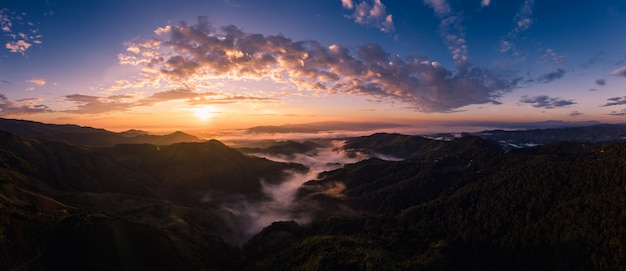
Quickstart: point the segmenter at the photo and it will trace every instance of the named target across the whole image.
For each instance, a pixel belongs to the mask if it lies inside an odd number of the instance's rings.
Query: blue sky
[[[401,1],[378,0],[278,1],[226,0],[190,1],[20,1],[8,0],[0,8],[0,116],[58,123],[75,123],[114,129],[152,127],[244,128],[249,126],[322,121],[378,121],[400,123],[527,122],[544,120],[626,122],[626,34],[626,0],[564,2],[560,1],[449,0]]]

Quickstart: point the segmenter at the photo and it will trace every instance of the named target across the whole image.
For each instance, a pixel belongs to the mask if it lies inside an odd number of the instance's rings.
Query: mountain
[[[234,198],[261,202],[265,196],[262,190],[262,182],[279,185],[287,176],[287,171],[303,172],[307,169],[297,164],[288,164],[247,156],[215,140],[193,143],[179,143],[162,146],[147,144],[120,144],[113,147],[91,147],[22,137],[0,130],[0,247],[0,269],[111,269],[237,270],[239,257],[236,249],[223,240],[239,236],[242,225],[233,224],[237,215],[221,207],[223,202]]]
[[[494,130],[475,133],[474,135],[493,140],[506,143],[515,146],[524,146],[536,144],[544,144],[562,141],[567,141],[591,144],[599,144],[621,142],[626,142],[626,125],[620,124],[599,124],[588,126],[545,129],[521,130],[514,131]]]
[[[367,136],[357,137],[347,139],[343,149],[351,153],[360,152],[370,154],[381,154],[404,159],[422,157],[420,158],[434,157],[438,157],[464,151],[469,147],[475,148],[479,145],[483,148],[488,149],[503,149],[494,142],[487,140],[479,140],[479,137],[472,136],[468,136],[448,142],[448,141],[430,139],[420,136],[414,136],[398,134],[378,133]]]
[[[102,129],[67,124],[63,125],[49,124],[25,120],[21,120],[0,118],[0,129],[18,135],[31,138],[42,139],[65,142],[70,144],[94,146],[112,146],[118,144],[145,143],[160,145],[167,145],[182,142],[201,142],[203,140],[196,137],[179,131],[168,135],[150,135],[146,132],[137,130],[131,130],[120,133],[113,132]]]
[[[272,225],[263,232],[264,238],[251,240],[248,247],[259,247],[265,242],[278,243],[283,239],[285,245],[256,262],[264,266],[296,266],[302,269],[351,270],[621,270],[626,263],[626,213],[623,208],[626,204],[626,143],[594,146],[568,142],[559,142],[535,147],[506,151],[496,148],[484,148],[494,144],[489,141],[475,137],[446,143],[454,147],[429,158],[422,157],[400,161],[369,159],[322,174],[319,179],[305,183],[298,193],[298,201],[304,209],[316,208],[317,214],[311,225],[301,230]],[[267,259],[276,260],[268,264]]]

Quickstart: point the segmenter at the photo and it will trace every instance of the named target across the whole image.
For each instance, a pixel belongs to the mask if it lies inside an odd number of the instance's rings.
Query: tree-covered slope
[[[397,162],[369,159],[325,174],[322,180],[308,182],[299,193],[300,200],[309,202],[307,206],[323,206],[318,218],[307,229],[307,235],[291,241],[289,247],[264,259],[279,259],[292,270],[346,269],[355,270],[623,270],[626,263],[626,144],[591,146],[573,143],[555,143],[538,147],[509,151],[479,151],[467,144],[466,151],[441,156],[437,159],[416,159]],[[330,188],[337,188],[340,183],[342,188],[340,196]],[[333,215],[329,210],[342,210],[340,215]],[[352,215],[346,215],[346,207],[352,211]]]
[[[219,207],[222,200],[237,197],[260,200],[263,196],[261,181],[281,183],[286,175],[285,170],[305,171],[302,165],[280,163],[244,155],[214,140],[200,143],[183,143],[161,146],[145,144],[99,148],[71,145],[63,143],[23,138],[0,130],[0,260],[0,269],[63,269],[118,270],[154,269],[165,270],[237,270],[239,256],[237,249],[222,241],[232,235],[238,235],[237,226],[232,224],[233,214]]]

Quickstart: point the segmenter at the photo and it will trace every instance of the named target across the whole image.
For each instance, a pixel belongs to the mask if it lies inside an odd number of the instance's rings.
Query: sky
[[[332,121],[393,123],[425,127],[445,123],[462,126],[554,120],[570,122],[597,121],[611,123],[626,123],[626,34],[626,0],[575,1],[539,0],[325,0],[315,1],[291,0],[250,0],[156,1],[122,0],[64,1],[4,0],[0,6],[0,117],[23,119],[52,123],[70,123],[120,131],[134,128],[156,131],[242,129],[247,127]]]

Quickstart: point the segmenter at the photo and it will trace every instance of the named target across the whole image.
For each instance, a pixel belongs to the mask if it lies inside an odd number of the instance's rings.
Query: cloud
[[[6,96],[0,93],[0,115],[4,116],[11,115],[20,115],[51,112],[53,110],[44,105],[38,103],[44,100],[41,98],[35,98],[21,99],[14,102],[10,101]]]
[[[392,123],[372,122],[314,122],[316,123],[292,124],[288,124],[277,126],[258,126],[246,129],[246,133],[253,133],[257,134],[262,133],[276,134],[295,133],[318,133],[322,132],[347,130],[354,131],[369,131],[408,127],[405,125]]]
[[[148,97],[141,100],[138,104],[148,106],[153,105],[157,103],[170,101],[175,100],[189,100],[199,96],[199,94],[195,93],[189,89],[179,88],[181,89],[176,89],[165,91],[155,93]]]
[[[349,10],[354,10],[354,13],[346,17],[354,20],[358,24],[376,27],[380,31],[389,33],[394,31],[394,27],[392,15],[387,13],[385,5],[379,0],[361,0],[360,4],[356,4],[351,0],[342,0],[342,7]]]
[[[522,32],[530,28],[533,22],[532,16],[533,12],[534,0],[525,0],[517,12],[514,18],[514,23],[513,27],[509,32],[506,37],[506,38],[501,41],[501,45],[500,52],[505,53],[510,53],[514,56],[524,60],[523,54],[517,47],[514,43],[518,36]]]
[[[467,65],[468,58],[467,57],[467,47],[465,39],[465,31],[462,25],[462,15],[453,12],[447,0],[424,0],[424,4],[432,8],[435,14],[440,20],[439,32],[444,39],[446,45],[450,51],[456,64],[459,69],[464,69]]]
[[[481,6],[484,7],[489,6],[491,1],[492,0],[481,0]]]
[[[583,115],[585,114],[577,111],[572,111],[569,115],[569,116],[576,117]]]
[[[535,80],[542,83],[549,83],[553,81],[561,78],[565,75],[566,71],[560,68],[552,72],[540,76]]]
[[[550,48],[548,48],[543,55],[540,56],[540,60],[541,60],[545,63],[558,65],[559,64],[563,64],[566,60],[566,56],[557,54],[555,51]]]
[[[529,29],[533,22],[532,16],[533,10],[534,0],[525,0],[524,2],[518,11],[514,19],[515,23],[514,29],[512,31],[514,36],[523,31]]]
[[[127,50],[119,59],[133,59],[127,64],[144,66],[143,79],[168,85],[179,84],[183,88],[194,88],[206,80],[226,78],[233,80],[249,79],[254,80],[268,79],[294,87],[302,95],[309,93],[320,95],[344,94],[365,96],[389,102],[403,102],[416,111],[435,112],[452,112],[457,108],[472,104],[497,103],[497,99],[514,88],[517,81],[478,67],[470,67],[454,72],[445,68],[437,62],[428,61],[424,58],[393,56],[376,44],[361,45],[351,49],[338,44],[323,46],[315,41],[293,41],[287,37],[247,33],[232,25],[215,30],[204,18],[200,18],[195,26],[184,23],[163,28],[163,40],[150,39],[152,43],[158,43],[160,48],[135,46],[143,41],[128,42],[127,46],[138,49]]]
[[[354,4],[353,4],[352,0],[341,0],[342,2],[342,6],[347,9],[352,9],[354,8]]]
[[[604,79],[598,79],[594,82],[598,85],[601,86],[605,86],[606,84],[606,80]]]
[[[141,100],[137,104],[137,106],[145,106],[152,105],[156,103],[165,102],[175,100],[185,100],[187,104],[192,105],[219,104],[226,104],[235,103],[239,101],[251,101],[274,102],[278,100],[271,97],[264,97],[252,95],[238,95],[222,93],[208,92],[195,92],[189,89],[174,89],[166,91],[157,92],[146,98]]]
[[[622,109],[621,111],[610,111],[612,112],[607,114],[609,115],[615,116],[619,116],[621,117],[626,116],[626,109]]]
[[[40,86],[44,86],[46,84],[46,80],[41,78],[31,78],[33,79],[26,80],[26,82],[34,84]]]
[[[586,69],[599,62],[603,60],[601,58],[604,53],[605,52],[601,51],[596,53],[592,56],[585,62],[581,64],[581,67]]]
[[[559,107],[565,107],[570,105],[577,104],[571,100],[564,100],[560,98],[553,98],[546,95],[541,95],[532,97],[527,96],[523,96],[520,100],[521,103],[526,103],[531,105],[536,108],[540,108],[551,109]]]
[[[67,113],[86,114],[95,114],[106,113],[116,111],[124,111],[128,110],[136,104],[132,100],[137,98],[129,94],[123,95],[117,95],[106,97],[102,97],[79,94],[65,95],[66,101],[77,104],[77,109],[66,110]]]
[[[263,97],[250,94],[238,95],[209,92],[196,92],[187,88],[178,88],[176,89],[156,92],[146,97],[140,95],[130,94],[103,96],[97,96],[78,94],[74,94],[65,96],[67,102],[76,104],[76,109],[67,110],[64,112],[82,114],[98,114],[119,111],[126,111],[136,107],[148,106],[171,101],[183,101],[190,105],[225,104],[235,103],[243,101],[250,101],[275,102],[278,100],[273,97]]]
[[[25,52],[34,44],[42,44],[42,37],[39,33],[39,29],[36,28],[37,24],[26,20],[27,18],[26,13],[17,14],[16,12],[11,11],[7,8],[0,9],[0,30],[8,41],[5,44],[5,48],[12,53],[19,53],[25,56]]]
[[[32,44],[29,43],[23,40],[20,40],[16,41],[8,42],[5,44],[5,48],[9,50],[9,52],[16,53],[20,53],[23,55],[28,48],[30,48]]]
[[[626,77],[626,65],[623,66],[617,69],[612,72],[611,71],[611,75]]]
[[[622,96],[624,97],[616,97],[608,98],[607,101],[610,101],[605,104],[600,106],[601,107],[615,106],[622,105],[626,105],[626,96]]]

